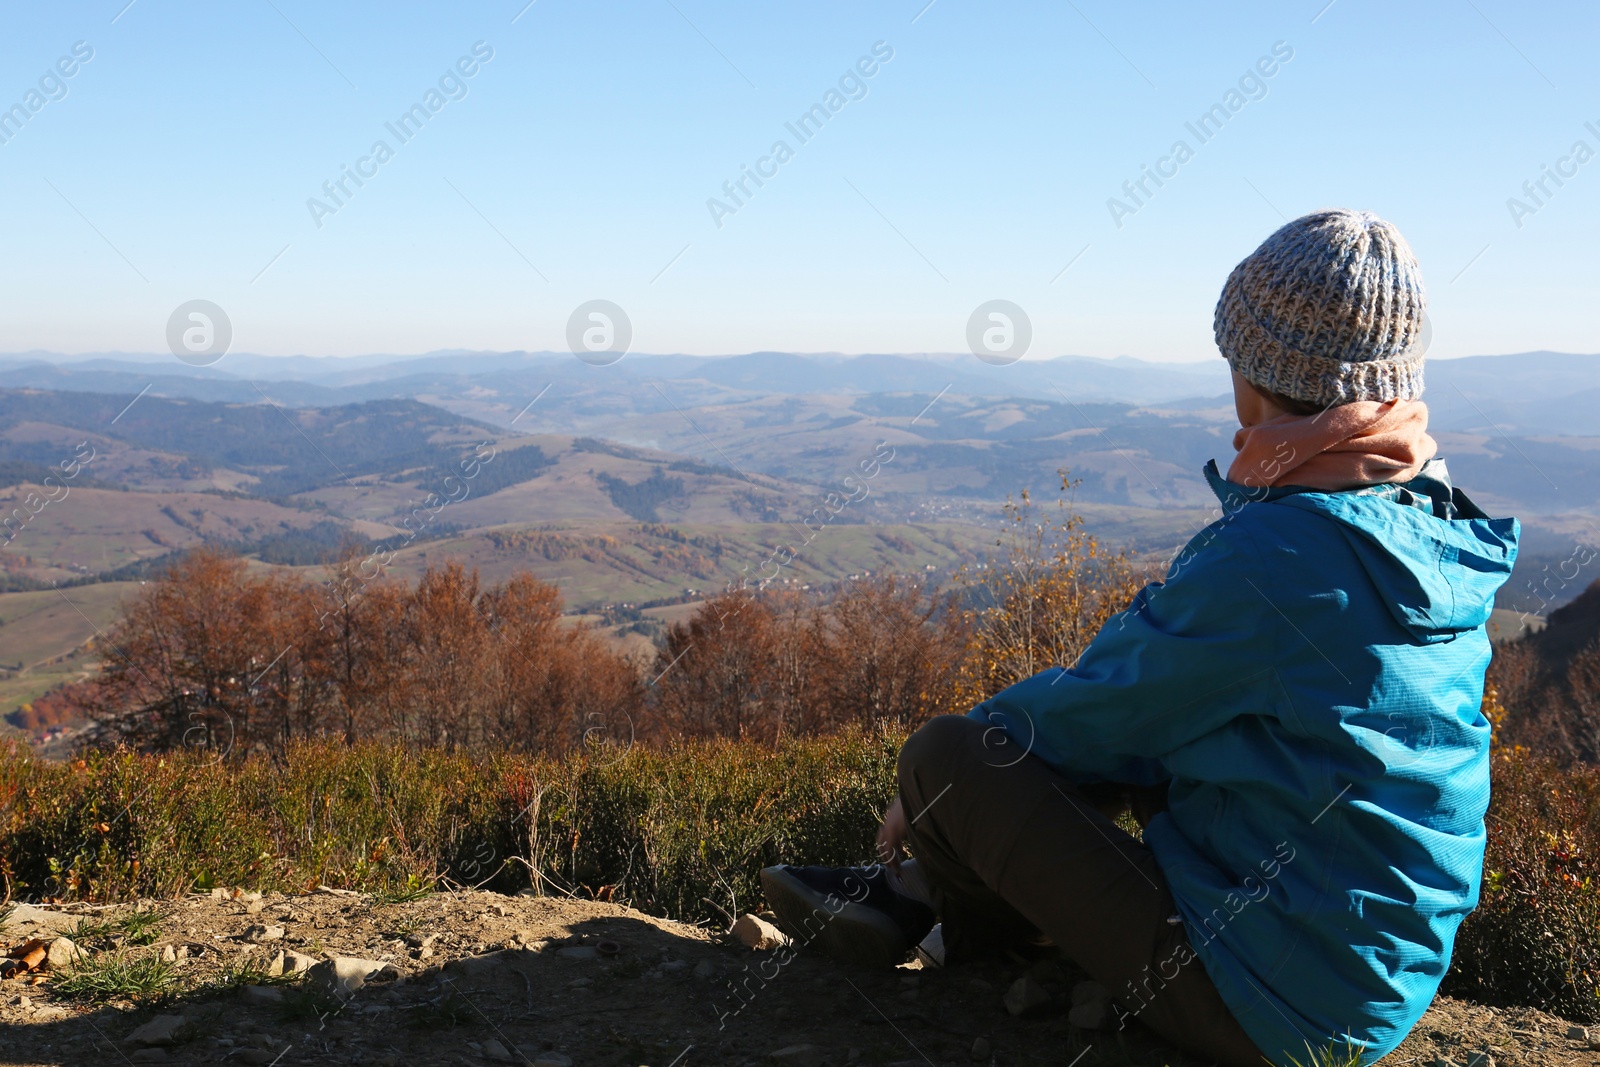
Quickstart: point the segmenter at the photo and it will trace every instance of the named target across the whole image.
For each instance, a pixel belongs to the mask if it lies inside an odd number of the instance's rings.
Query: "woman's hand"
[[[897,868],[906,855],[904,843],[909,831],[909,826],[901,799],[897,796],[886,813],[876,839],[876,857],[878,861],[893,868]]]

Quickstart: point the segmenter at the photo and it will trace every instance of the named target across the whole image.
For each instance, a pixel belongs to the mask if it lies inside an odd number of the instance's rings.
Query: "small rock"
[[[257,943],[281,940],[285,935],[286,931],[283,926],[275,925],[270,926],[258,924],[254,924],[246,928],[244,937],[248,940]]]
[[[164,1048],[147,1047],[133,1051],[129,1057],[129,1063],[159,1063],[168,1062],[169,1058]]]
[[[556,955],[563,958],[583,960],[592,960],[598,958],[598,950],[592,946],[567,946],[557,950]]]
[[[705,978],[711,978],[716,976],[719,972],[719,968],[710,960],[701,960],[693,969],[693,973],[696,977]]]
[[[779,948],[788,943],[788,938],[773,924],[755,915],[749,913],[740,916],[731,929],[731,933],[748,948],[759,951]]]
[[[1457,1067],[1454,1061],[1449,1058],[1444,1056],[1440,1056],[1432,1060],[1428,1067]]]
[[[580,989],[589,987],[592,983],[592,979],[585,977],[581,977],[568,983],[569,988]]]
[[[901,1002],[908,1003],[915,1003],[919,998],[919,990],[912,988],[903,990],[898,994],[898,998]]]
[[[253,915],[259,914],[264,908],[264,901],[258,898],[247,902],[246,907],[246,913]]]
[[[512,935],[513,942],[520,944],[526,944],[535,940],[535,936],[532,930],[517,930]]]
[[[824,1050],[817,1046],[809,1044],[799,1044],[784,1047],[768,1054],[768,1059],[786,1067],[819,1067],[825,1055]]]
[[[268,966],[267,973],[271,976],[278,976],[299,973],[307,971],[319,962],[315,957],[291,950],[281,950]]]
[[[175,947],[171,945],[167,945],[162,948],[161,958],[163,962],[170,963],[176,963],[178,958]]]
[[[32,1001],[29,997],[22,995],[18,995],[11,1000],[12,1005],[19,1007],[25,1010],[31,1009],[32,1005]]]
[[[490,1037],[483,1042],[482,1055],[490,1061],[500,1063],[517,1063],[522,1062],[522,1058],[514,1055],[499,1041]]]
[[[277,1061],[279,1056],[271,1051],[255,1048],[247,1048],[238,1051],[234,1056],[239,1062],[256,1067],[269,1067]]]
[[[1571,1040],[1582,1041],[1587,1041],[1589,1035],[1587,1030],[1584,1026],[1578,1025],[1569,1025],[1566,1033],[1566,1037]]]
[[[1072,989],[1071,1002],[1073,1007],[1099,1002],[1105,1002],[1111,999],[1109,990],[1099,982],[1085,981],[1076,984]]]
[[[534,1067],[572,1067],[572,1060],[568,1056],[552,1051],[538,1053],[533,1062]]]
[[[917,989],[920,985],[920,976],[915,974],[901,975],[900,982],[901,986],[906,989]]]
[[[346,957],[337,957],[316,963],[307,971],[307,980],[316,988],[329,995],[344,997],[353,993],[369,982],[390,980],[398,976],[398,972],[393,966],[377,961]]]
[[[64,936],[59,936],[51,941],[47,950],[46,962],[50,969],[57,970],[67,968],[84,954],[74,942]]]
[[[242,992],[247,1000],[258,1003],[281,1003],[284,998],[283,991],[277,987],[264,985],[248,985],[243,987]]]
[[[969,1052],[970,1059],[977,1061],[984,1061],[990,1057],[992,1049],[989,1040],[979,1035],[974,1041]]]
[[[1486,1051],[1478,1051],[1480,1052],[1469,1053],[1466,1062],[1466,1067],[1495,1067],[1495,1062],[1491,1054]]]
[[[1068,1022],[1071,1027],[1090,1030],[1101,1030],[1108,1029],[1112,1020],[1112,1013],[1109,1000],[1097,1000],[1084,1003],[1074,1007],[1069,1011]]]
[[[682,960],[668,960],[660,964],[659,968],[663,974],[673,975],[682,973],[688,970],[689,966],[687,962]]]
[[[968,988],[975,993],[990,993],[994,991],[994,985],[985,979],[975,977],[969,980],[968,984]]]
[[[852,1047],[847,1050],[846,1059],[847,1063],[855,1063],[862,1057],[863,1053],[862,1049],[858,1047]]]
[[[1010,1014],[1017,1017],[1021,1017],[1036,1013],[1050,1002],[1050,994],[1030,976],[1024,975],[1013,983],[1005,995],[1004,1004]]]
[[[128,1035],[128,1040],[133,1043],[145,1046],[169,1046],[175,1043],[175,1032],[187,1022],[186,1017],[179,1015],[159,1015],[136,1029]]]

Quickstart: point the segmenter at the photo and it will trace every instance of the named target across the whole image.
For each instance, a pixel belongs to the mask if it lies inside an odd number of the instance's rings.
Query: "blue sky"
[[[115,0],[8,7],[0,36],[0,106],[45,102],[0,131],[0,193],[7,208],[0,285],[0,351],[162,351],[169,313],[188,299],[214,300],[232,318],[235,351],[326,355],[442,349],[562,349],[571,310],[599,297],[628,311],[637,352],[962,351],[971,310],[991,298],[1015,301],[1034,322],[1030,354],[1212,359],[1211,310],[1227,270],[1287,217],[1331,205],[1370,208],[1398,223],[1417,251],[1431,292],[1436,357],[1529,350],[1600,351],[1593,295],[1600,281],[1600,159],[1577,163],[1575,141],[1600,153],[1600,96],[1591,51],[1600,23],[1593,5],[1520,6],[1505,0],[1187,4],[901,2],[752,5],[693,0],[351,5],[259,0],[219,4]],[[1194,154],[1117,225],[1106,203],[1183,139]],[[776,174],[718,219],[706,202],[756,165]],[[1203,144],[1186,127],[1253,72],[1221,130]],[[406,143],[385,128],[444,79],[438,109]],[[358,164],[373,175],[316,219],[306,202]],[[784,125],[830,101],[840,106],[804,144]],[[1533,201],[1522,189],[1548,165],[1570,173]],[[393,158],[361,163],[381,139]],[[793,153],[780,165],[769,157],[780,139]],[[1535,209],[1513,220],[1509,197]],[[94,56],[69,61],[80,40]]]

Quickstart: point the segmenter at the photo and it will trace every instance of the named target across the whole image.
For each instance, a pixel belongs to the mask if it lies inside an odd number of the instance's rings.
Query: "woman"
[[[1451,485],[1422,405],[1424,294],[1417,263],[1399,231],[1376,215],[1338,210],[1309,214],[1282,227],[1231,272],[1215,312],[1215,341],[1232,367],[1239,429],[1227,479],[1210,463],[1204,471],[1224,511],[1097,637],[1074,667],[1051,669],[1010,687],[964,716],[934,718],[908,740],[899,758],[899,793],[878,836],[888,868],[773,868],[762,873],[769,901],[788,926],[853,959],[896,963],[939,921],[948,963],[990,955],[1041,933],[1112,992],[1119,1023],[1137,1019],[1175,1043],[1225,1063],[1308,1062],[1341,1045],[1370,1063],[1395,1048],[1425,1010],[1446,971],[1456,928],[1477,903],[1483,858],[1490,727],[1480,711],[1491,601],[1516,557],[1517,520],[1489,518]],[[1141,843],[1111,821],[1131,801],[1146,827]],[[907,841],[916,861],[898,863]]]

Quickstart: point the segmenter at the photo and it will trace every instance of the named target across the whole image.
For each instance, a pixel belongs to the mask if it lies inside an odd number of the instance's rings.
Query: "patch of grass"
[[[120,952],[113,954],[105,953],[81,958],[75,966],[50,983],[50,990],[56,996],[91,1003],[100,1003],[123,999],[145,1006],[155,1006],[167,1003],[184,990],[184,984],[178,966],[153,955],[132,956]]]
[[[118,941],[128,945],[142,946],[154,943],[160,936],[160,924],[164,918],[164,914],[154,910],[136,909],[111,916],[80,919],[68,936],[76,943],[82,945],[106,944]]]
[[[464,1025],[477,1025],[483,1023],[483,1017],[472,1005],[470,1001],[454,989],[413,1009],[410,1015],[410,1025],[423,1029],[450,1029]]]
[[[114,936],[116,931],[111,921],[103,918],[87,917],[79,920],[67,935],[74,943],[83,946],[110,941]]]
[[[219,994],[233,991],[248,986],[287,986],[299,983],[304,977],[303,973],[293,973],[285,975],[268,974],[267,963],[254,956],[246,956],[226,963],[217,977],[204,983],[197,991],[208,994]]]
[[[411,915],[396,920],[390,924],[390,928],[394,935],[402,938],[414,933],[428,923],[428,918],[420,915]]]
[[[1320,1050],[1309,1050],[1305,1060],[1290,1055],[1287,1062],[1293,1067],[1361,1067],[1363,1056],[1362,1052],[1345,1043],[1334,1042]]]

